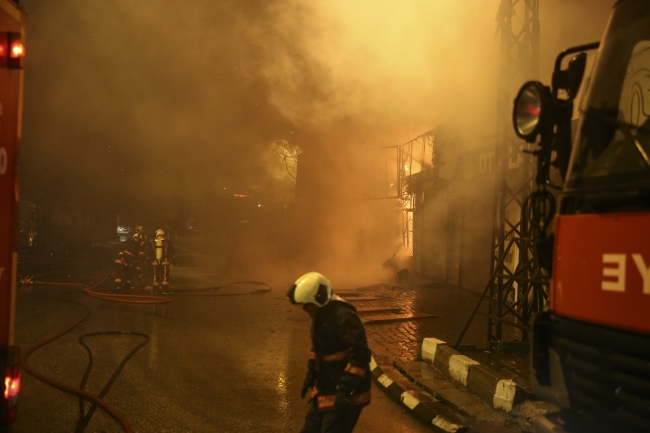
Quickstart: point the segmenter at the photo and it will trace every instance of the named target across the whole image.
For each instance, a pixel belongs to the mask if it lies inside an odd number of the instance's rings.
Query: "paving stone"
[[[471,291],[437,282],[422,283],[417,281],[398,284],[380,284],[355,290],[347,300],[353,303],[358,300],[362,310],[386,310],[397,311],[401,314],[424,314],[436,316],[435,320],[386,321],[374,322],[366,328],[368,343],[379,366],[390,374],[385,377],[399,382],[399,387],[392,386],[395,394],[402,388],[401,402],[406,405],[404,389],[414,396],[423,396],[413,411],[415,416],[426,422],[433,415],[445,411],[447,416],[437,415],[431,421],[453,419],[458,425],[479,427],[478,431],[488,433],[485,426],[477,423],[484,421],[498,425],[520,426],[525,429],[530,428],[530,418],[517,412],[521,410],[519,405],[509,414],[496,410],[478,396],[459,385],[454,384],[439,372],[422,362],[418,362],[420,358],[420,347],[424,338],[434,337],[447,342],[447,362],[452,355],[482,356],[478,361],[493,368],[504,368],[512,372],[507,376],[518,382],[526,382],[528,374],[527,354],[496,354],[480,349],[485,347],[487,321],[484,316],[477,316],[470,325],[461,343],[474,349],[473,353],[453,351],[453,347],[472,312],[480,295]],[[512,332],[505,330],[506,338],[517,339],[516,331]],[[360,312],[362,319],[372,319],[372,313]],[[427,393],[434,397],[433,401],[425,401]],[[478,309],[487,312],[487,302]],[[497,433],[522,430],[493,430]],[[395,316],[398,314],[385,314],[385,316]],[[398,371],[392,366],[399,367]]]
[[[378,323],[397,322],[407,320],[414,320],[430,318],[434,318],[434,316],[428,314],[414,313],[410,313],[406,314],[391,314],[371,316],[366,316],[362,317],[362,320],[365,324]],[[407,330],[400,327],[398,329],[401,334],[408,337],[410,335]]]
[[[352,298],[346,299],[346,300],[351,303],[360,302],[364,302],[373,301],[381,299],[382,298],[372,297],[350,297]]]
[[[398,308],[357,308],[356,310],[358,314],[367,314],[371,313],[388,312],[399,313],[403,311]]]
[[[413,360],[419,359],[419,346],[424,338],[433,337],[446,341],[448,345],[453,346],[457,340],[479,298],[480,294],[461,288],[447,285],[443,282],[415,281],[399,284],[379,284],[354,290],[355,299],[375,299],[371,301],[360,302],[364,309],[399,309],[403,313],[436,315],[436,320],[422,320],[403,322],[372,323],[366,330],[369,344],[374,353],[384,353],[404,359]],[[514,380],[525,389],[529,388],[529,367],[526,358],[527,354],[502,354],[497,357],[496,362],[491,361],[496,357],[492,354],[485,354],[481,352],[482,356],[478,361],[498,371],[512,371]],[[465,346],[484,348],[486,344],[487,319],[483,316],[477,316],[470,325],[461,343]],[[415,343],[419,344],[403,344],[389,350],[387,346],[394,346],[398,343]],[[485,301],[480,310],[487,310],[487,305]],[[518,336],[514,334],[507,337],[514,339]],[[517,362],[510,362],[511,357]]]

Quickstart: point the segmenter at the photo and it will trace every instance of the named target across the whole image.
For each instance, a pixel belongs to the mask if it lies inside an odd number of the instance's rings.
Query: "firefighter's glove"
[[[336,409],[346,411],[350,409],[352,405],[352,396],[354,389],[348,384],[343,383],[338,386],[334,405]]]
[[[303,386],[301,392],[301,398],[304,399],[307,394],[312,387],[313,387],[315,380],[314,376],[313,375],[308,373],[303,383]]]

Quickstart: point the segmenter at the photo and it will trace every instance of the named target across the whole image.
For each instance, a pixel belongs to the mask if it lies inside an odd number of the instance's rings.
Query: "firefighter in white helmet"
[[[310,394],[311,405],[307,413],[301,433],[349,433],[353,431],[363,408],[370,403],[371,379],[369,365],[371,353],[368,347],[364,326],[356,313],[356,308],[333,293],[330,281],[318,272],[310,272],[300,277],[290,289],[287,295],[292,304],[300,304],[313,320],[311,329],[312,347],[308,363],[308,369],[301,393],[302,398]]]
[[[152,242],[153,258],[152,262],[153,272],[153,294],[172,294],[169,285],[170,264],[176,264],[176,260],[174,248],[170,240],[165,235],[164,230],[158,229]]]

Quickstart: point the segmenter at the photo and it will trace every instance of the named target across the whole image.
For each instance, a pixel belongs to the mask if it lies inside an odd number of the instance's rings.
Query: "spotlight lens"
[[[520,91],[519,96],[515,103],[515,128],[519,136],[526,137],[536,132],[539,122],[542,109],[542,97],[539,88],[533,82],[525,87]]]

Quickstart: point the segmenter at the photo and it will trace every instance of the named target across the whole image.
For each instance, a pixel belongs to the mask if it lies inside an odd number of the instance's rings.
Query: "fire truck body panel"
[[[20,389],[20,352],[18,346],[13,346],[16,277],[17,267],[19,193],[17,162],[21,136],[23,84],[24,32],[26,13],[15,3],[8,0],[0,0],[0,371],[3,375],[4,391],[3,397],[0,401],[0,428],[11,423],[16,418],[18,396]]]
[[[624,0],[616,4],[598,53],[593,72],[580,108],[580,117],[573,146],[570,166],[564,188],[560,214],[621,212],[650,209],[650,203],[640,196],[650,190],[650,7],[647,1]]]
[[[650,223],[650,212],[571,215],[558,216],[556,220],[554,266],[554,281],[551,295],[553,311],[560,316],[595,324],[637,332],[650,334]]]
[[[614,6],[579,110],[579,120],[574,139],[569,168],[560,199],[559,213],[555,218],[549,310],[538,314],[534,321],[531,357],[533,374],[532,387],[536,395],[561,405],[563,411],[536,419],[534,432],[650,432],[650,256],[650,0],[619,0]]]
[[[11,46],[10,33],[22,36],[25,13],[14,4],[6,0],[0,0],[0,166],[0,225],[0,318],[0,345],[11,345],[13,338],[13,308],[17,262],[18,204],[18,177],[16,161],[19,149],[21,124],[23,71],[18,68],[8,68],[7,59]]]

